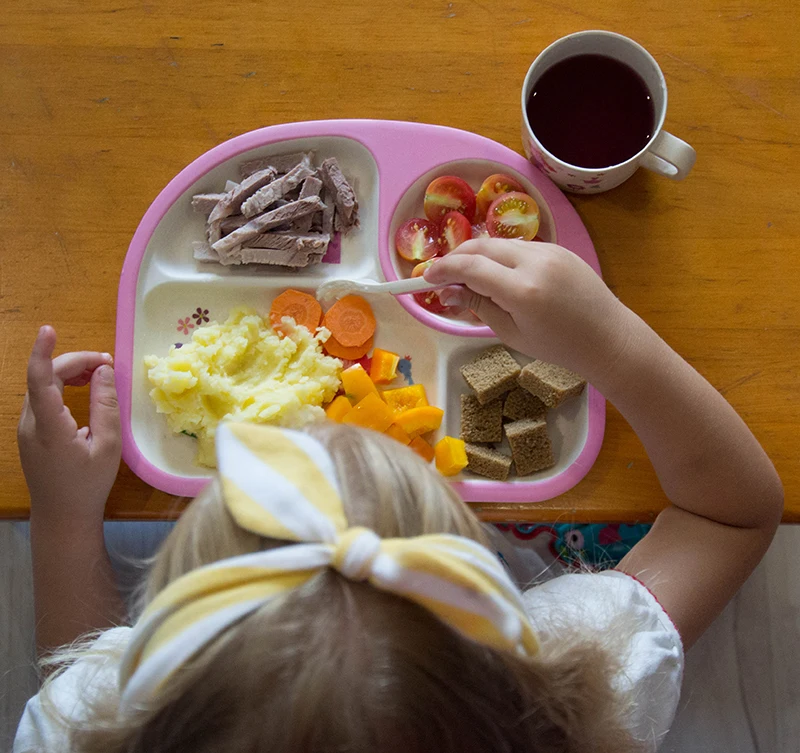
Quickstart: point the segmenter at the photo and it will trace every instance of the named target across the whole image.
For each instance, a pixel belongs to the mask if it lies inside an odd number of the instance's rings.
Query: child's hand
[[[89,352],[66,353],[51,360],[57,335],[52,327],[45,326],[40,329],[29,360],[27,374],[27,391],[18,428],[18,442],[22,466],[31,496],[32,514],[71,522],[102,519],[105,504],[119,467],[121,446],[119,411],[110,354]],[[91,383],[90,426],[80,428],[63,401],[64,385],[81,386]]]
[[[461,284],[467,288],[446,288],[439,293],[442,304],[470,309],[497,334],[503,342],[522,353],[570,368],[591,380],[599,368],[603,370],[626,341],[626,308],[620,303],[590,266],[568,250],[553,244],[497,239],[479,239],[466,242],[431,266],[424,275],[429,282]]]

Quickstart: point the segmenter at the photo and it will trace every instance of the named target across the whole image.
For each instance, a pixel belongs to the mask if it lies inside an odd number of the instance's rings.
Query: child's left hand
[[[51,360],[57,338],[53,327],[45,326],[40,329],[28,363],[27,380],[28,387],[18,428],[18,442],[22,467],[31,496],[32,515],[46,517],[52,522],[102,521],[105,504],[119,468],[121,449],[120,421],[111,355],[94,352],[78,352],[63,354]],[[82,386],[91,385],[89,426],[80,428],[63,401],[63,386]]]

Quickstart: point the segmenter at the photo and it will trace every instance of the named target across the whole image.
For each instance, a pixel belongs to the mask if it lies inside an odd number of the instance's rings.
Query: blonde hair
[[[312,753],[331,751],[398,753],[530,751],[534,753],[621,753],[637,749],[621,723],[625,710],[610,685],[617,666],[604,645],[564,631],[564,640],[544,645],[539,655],[529,660],[493,650],[462,637],[419,606],[364,583],[352,582],[330,569],[229,629],[170,679],[151,708],[129,716],[119,714],[117,692],[89,693],[84,721],[62,720],[70,739],[69,750],[78,753],[206,753],[225,751]],[[335,464],[350,525],[369,527],[383,537],[407,537],[432,533],[452,533],[486,543],[481,524],[446,483],[409,450],[380,435],[327,422],[306,429],[327,447]],[[281,544],[238,528],[222,502],[214,482],[187,509],[156,556],[140,597],[140,610],[167,584],[203,564]],[[118,662],[120,650],[89,649],[76,654],[93,657],[100,667]],[[47,683],[42,698],[47,705]]]

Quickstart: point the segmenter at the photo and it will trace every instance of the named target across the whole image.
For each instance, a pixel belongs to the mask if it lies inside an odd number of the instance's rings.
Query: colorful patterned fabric
[[[497,528],[506,535],[510,535],[519,542],[544,542],[553,559],[570,567],[586,567],[599,570],[615,567],[634,545],[643,538],[650,529],[651,525],[641,524],[628,525],[624,524],[497,524]]]

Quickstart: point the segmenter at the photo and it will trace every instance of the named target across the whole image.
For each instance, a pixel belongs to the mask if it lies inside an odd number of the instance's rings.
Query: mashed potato
[[[166,414],[168,424],[174,432],[195,435],[198,440],[197,462],[203,466],[216,467],[214,439],[218,423],[224,419],[277,425],[283,427],[296,428],[325,417],[322,405],[334,397],[340,386],[341,361],[323,354],[321,346],[329,333],[322,329],[315,337],[304,327],[286,327],[288,336],[281,338],[273,330],[268,322],[251,309],[236,308],[223,325],[214,322],[195,331],[190,342],[179,348],[171,347],[168,355],[161,358],[151,354],[144,359],[152,389],[150,393],[159,413]]]

